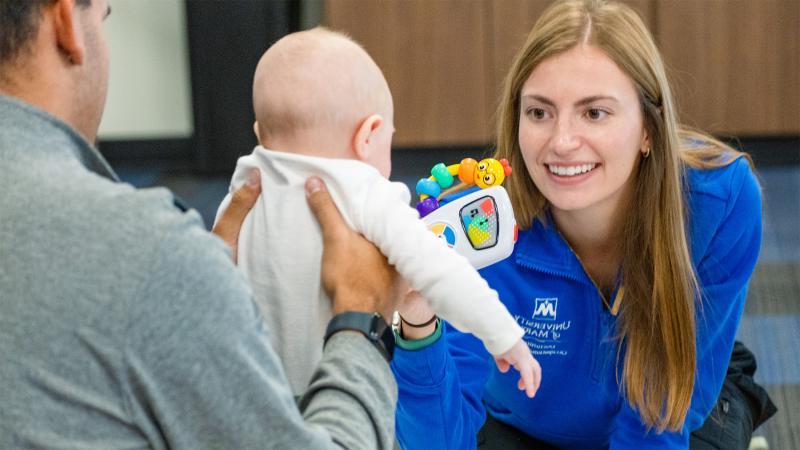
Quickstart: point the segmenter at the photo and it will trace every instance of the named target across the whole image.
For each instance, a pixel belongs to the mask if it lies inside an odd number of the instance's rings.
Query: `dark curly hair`
[[[55,2],[57,0],[0,0],[0,67],[11,61],[23,50],[37,31],[38,21],[42,8]],[[76,0],[76,4],[85,7],[90,6],[91,0]]]

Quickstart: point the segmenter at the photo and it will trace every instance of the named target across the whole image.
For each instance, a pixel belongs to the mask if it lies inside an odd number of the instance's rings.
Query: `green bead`
[[[439,185],[442,189],[447,189],[453,184],[454,178],[447,168],[446,164],[440,163],[431,168],[431,174],[436,180]]]

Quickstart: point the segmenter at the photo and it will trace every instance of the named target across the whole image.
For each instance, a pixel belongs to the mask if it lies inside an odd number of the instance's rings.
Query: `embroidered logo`
[[[557,308],[558,298],[535,298],[535,306],[533,314],[533,319],[540,319],[544,320],[555,321],[557,316]]]

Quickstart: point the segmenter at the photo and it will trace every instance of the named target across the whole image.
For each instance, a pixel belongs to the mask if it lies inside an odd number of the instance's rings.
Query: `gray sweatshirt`
[[[349,331],[336,334],[329,342],[298,410],[246,282],[231,262],[226,245],[205,231],[196,212],[182,213],[174,207],[172,195],[165,189],[137,190],[120,182],[96,150],[65,124],[39,110],[11,98],[0,96],[0,448],[226,448],[392,448],[396,386],[385,360],[365,338]]]

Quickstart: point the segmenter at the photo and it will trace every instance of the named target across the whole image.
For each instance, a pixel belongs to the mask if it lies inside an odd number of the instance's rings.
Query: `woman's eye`
[[[546,117],[546,113],[544,109],[540,108],[531,108],[528,110],[528,114],[533,118],[537,120],[541,120],[545,118]]]
[[[587,110],[586,115],[590,120],[599,120],[603,118],[609,114],[605,111],[601,109],[595,108],[591,108]]]

